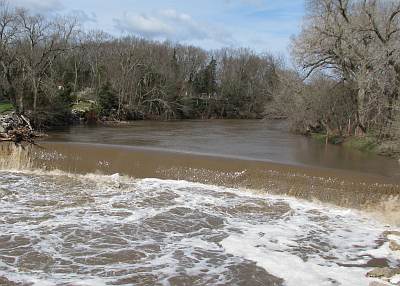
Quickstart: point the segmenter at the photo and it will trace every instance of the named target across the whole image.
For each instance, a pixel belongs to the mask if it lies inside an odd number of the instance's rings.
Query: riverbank
[[[342,147],[358,150],[362,152],[383,156],[396,159],[400,159],[400,142],[394,139],[390,140],[379,140],[375,137],[370,135],[358,136],[360,137],[354,136],[347,137],[333,136],[328,138],[326,134],[312,133],[310,137],[319,142],[325,144],[329,143],[330,144],[344,146]]]
[[[136,120],[117,120],[111,116],[107,117],[99,117],[95,102],[93,101],[81,101],[73,105],[71,112],[71,117],[66,126],[57,125],[57,127],[49,128],[48,131],[54,128],[59,129],[67,128],[70,126],[87,126],[85,125],[108,127],[121,127],[134,126],[138,121],[161,122],[184,122],[190,120],[195,121],[204,120],[199,118],[187,119],[164,120],[161,118],[149,120],[144,118]],[[318,142],[326,144],[327,143],[343,146],[343,147],[360,151],[369,154],[374,154],[390,158],[400,159],[400,143],[395,140],[378,141],[374,136],[368,135],[360,137],[352,136],[347,138],[336,136],[331,136],[327,139],[326,134],[316,133],[306,134]],[[13,114],[13,109],[10,103],[2,103],[0,106],[0,134],[1,132],[1,122],[6,114]],[[207,119],[208,121],[213,122],[217,120],[243,120],[244,122],[254,120],[249,118],[235,119],[229,119],[217,118],[215,119]],[[278,119],[275,117],[268,117],[271,119],[263,119],[269,121],[284,122],[283,126],[289,124],[286,119]],[[1,109],[4,111],[2,115]]]
[[[324,144],[329,143],[335,145],[342,146],[346,148],[357,150],[369,154],[373,154],[395,159],[400,159],[400,144],[399,140],[391,139],[393,140],[379,140],[375,137],[368,134],[364,136],[351,136],[347,137],[331,136],[328,139],[326,134],[316,133],[306,134],[306,135]],[[135,120],[131,121],[125,120],[118,120],[107,118],[93,120],[90,116],[91,113],[84,113],[80,112],[75,112],[75,114],[81,114],[80,120],[74,121],[81,125],[84,122],[88,122],[89,124],[107,127],[121,127],[133,125],[138,121],[161,122],[184,122],[189,120],[194,121],[199,121],[204,120],[212,122],[218,121],[239,120],[250,122],[255,118],[227,119],[228,118],[203,119],[199,118],[187,119],[163,120],[158,119],[156,120]],[[262,120],[274,122],[282,122],[285,126],[289,124],[288,119],[270,118],[268,119],[256,119],[261,121]],[[82,113],[87,115],[82,117]]]

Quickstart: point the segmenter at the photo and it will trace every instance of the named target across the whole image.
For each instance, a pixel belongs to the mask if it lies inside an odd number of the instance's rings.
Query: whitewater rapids
[[[117,175],[74,175],[62,172],[0,171],[0,285],[68,286],[75,285],[95,286],[110,285],[285,285],[289,286],[330,285],[352,286],[357,285],[368,285],[373,280],[366,277],[366,273],[375,266],[399,266],[399,255],[389,249],[388,242],[383,233],[392,228],[359,211],[310,202],[304,200],[235,188],[220,187],[185,181],[154,179],[136,179]]]

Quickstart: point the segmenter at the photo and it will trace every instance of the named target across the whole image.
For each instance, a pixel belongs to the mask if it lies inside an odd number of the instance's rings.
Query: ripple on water
[[[365,275],[372,260],[381,259],[378,254],[372,255],[371,251],[383,244],[381,235],[385,227],[356,212],[286,198],[179,181],[169,181],[153,179],[136,180],[114,176],[83,176],[10,173],[2,172],[0,176],[0,285],[214,285],[368,285]],[[397,258],[389,255],[384,262],[389,265],[398,263]]]

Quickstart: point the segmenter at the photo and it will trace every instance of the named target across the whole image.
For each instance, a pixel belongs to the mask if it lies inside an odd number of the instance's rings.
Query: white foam
[[[400,283],[400,274],[399,274],[397,275],[396,275],[392,277],[391,276],[390,283],[397,285]]]
[[[236,284],[224,276],[229,266],[253,261],[272,275],[283,278],[288,286],[319,285],[368,285],[369,279],[365,277],[369,269],[361,267],[351,267],[352,264],[365,264],[371,257],[384,257],[394,261],[396,257],[386,243],[379,249],[376,241],[387,228],[360,212],[285,197],[181,181],[150,179],[137,180],[115,174],[111,176],[93,175],[70,175],[55,172],[48,174],[0,173],[0,179],[6,178],[2,188],[14,190],[17,200],[0,200],[0,209],[10,210],[5,216],[39,218],[50,215],[48,219],[34,223],[22,221],[1,225],[4,234],[16,234],[40,241],[33,246],[35,250],[57,258],[75,261],[70,249],[64,249],[63,241],[69,237],[78,237],[77,231],[96,233],[111,229],[113,235],[121,241],[110,246],[114,252],[135,249],[154,243],[161,248],[157,253],[150,253],[141,261],[133,263],[126,262],[102,266],[80,263],[79,266],[87,272],[113,273],[122,270],[150,267],[161,283],[167,285],[169,278],[183,270],[189,275],[218,275],[221,284]],[[14,265],[2,263],[0,268],[9,270],[0,274],[20,282],[27,281],[41,285],[51,286],[63,283],[71,283],[75,285],[105,285],[113,279],[68,273],[61,275],[37,273],[18,273]],[[186,219],[193,221],[193,225],[204,223],[204,217],[211,217],[223,220],[215,229],[196,229],[188,233],[158,230],[171,223],[165,215],[176,208],[180,208],[199,216]],[[99,237],[94,236],[87,240],[80,241],[73,246],[75,252],[98,251]],[[234,211],[244,205],[256,207],[261,204],[269,212],[268,205],[272,214],[238,212]],[[31,202],[48,200],[64,203],[53,207],[30,207]],[[211,263],[197,254],[202,251],[222,257],[218,265]],[[146,221],[164,215],[154,230],[140,228]],[[182,266],[182,261],[175,255],[177,251],[182,252],[185,259],[191,260],[191,266]],[[219,235],[227,237],[218,243],[207,237]],[[71,228],[68,235],[60,233],[59,228]],[[170,195],[157,205],[156,201],[166,194]],[[81,205],[74,200],[75,196],[83,197]],[[86,259],[94,258],[96,254],[87,255]],[[156,240],[152,235],[161,235]],[[71,180],[78,181],[70,185]]]
[[[291,254],[285,251],[286,245],[282,245],[282,249],[269,249],[265,247],[258,247],[254,245],[254,241],[250,238],[246,239],[242,236],[231,236],[222,242],[222,246],[230,253],[254,261],[259,265],[275,276],[283,278],[287,286],[334,285],[332,281],[334,280],[340,283],[339,285],[347,286],[360,285],[368,285],[368,280],[365,276],[365,269],[357,268],[342,267],[334,265],[320,265],[323,261],[316,259],[312,259],[306,262],[299,257]],[[248,232],[243,235],[248,237]]]
[[[388,235],[388,239],[393,241],[400,245],[400,236],[398,235]]]

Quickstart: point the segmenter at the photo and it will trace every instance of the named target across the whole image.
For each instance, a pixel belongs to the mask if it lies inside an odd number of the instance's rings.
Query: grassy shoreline
[[[0,114],[12,111],[14,110],[14,108],[12,104],[7,102],[0,102]]]
[[[334,136],[327,138],[327,134],[316,133],[312,133],[310,137],[321,143],[325,144],[327,143],[335,145],[340,145],[346,148],[354,149],[362,152],[367,153],[388,157],[396,159],[400,159],[400,145],[398,141],[390,140],[384,141],[380,141],[375,137],[368,134],[364,136],[360,137],[355,136],[345,137]]]

